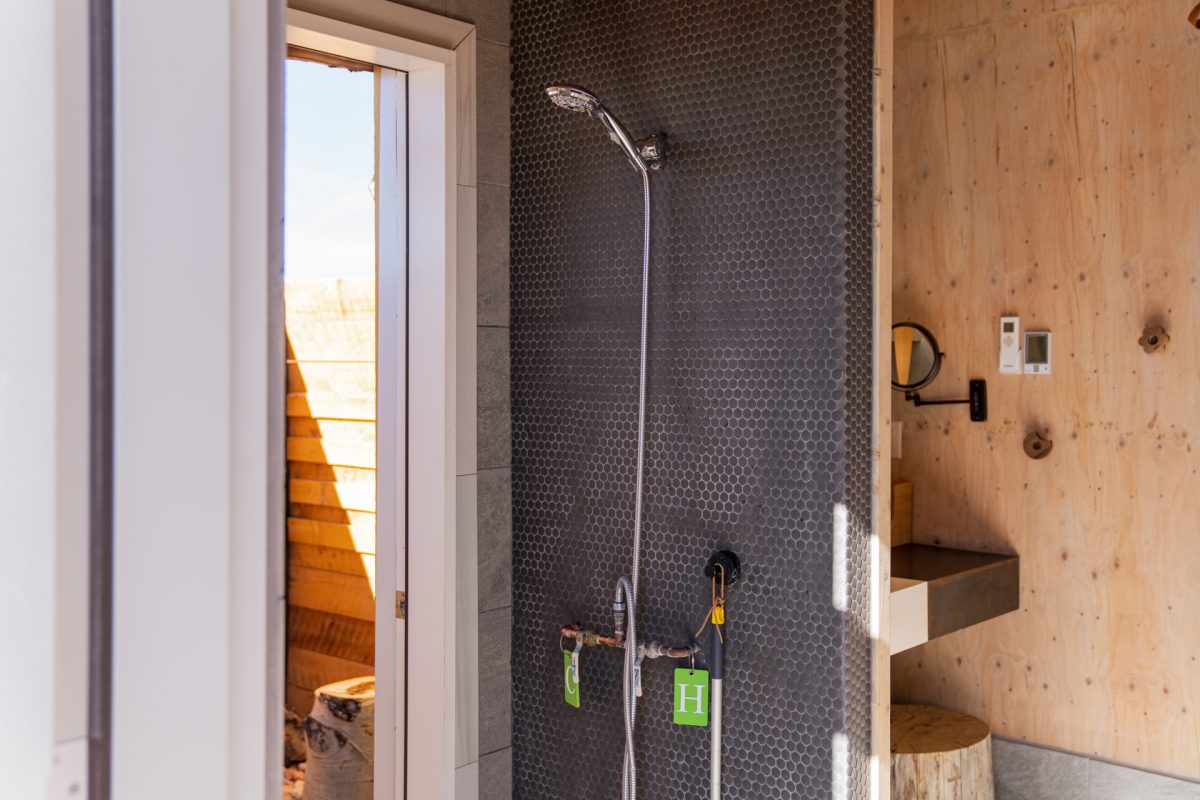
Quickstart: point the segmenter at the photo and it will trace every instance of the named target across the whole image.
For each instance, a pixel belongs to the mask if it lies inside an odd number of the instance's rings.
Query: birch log
[[[329,684],[316,690],[313,710],[304,722],[308,755],[304,794],[305,800],[373,800],[374,724],[375,683],[373,677],[363,677]]]
[[[990,730],[981,720],[958,712],[929,706],[907,705],[893,705],[891,715],[892,800],[994,800]]]

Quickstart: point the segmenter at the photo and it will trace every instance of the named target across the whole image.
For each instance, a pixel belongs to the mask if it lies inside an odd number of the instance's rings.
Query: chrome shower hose
[[[644,204],[640,351],[638,388],[637,441],[633,543],[631,581],[624,578],[618,579],[617,596],[625,595],[627,607],[627,627],[622,688],[625,729],[625,749],[622,774],[622,800],[637,800],[637,773],[635,755],[635,731],[637,712],[636,674],[638,669],[637,606],[640,565],[644,478],[647,356],[651,213],[649,175],[644,167],[641,171]]]

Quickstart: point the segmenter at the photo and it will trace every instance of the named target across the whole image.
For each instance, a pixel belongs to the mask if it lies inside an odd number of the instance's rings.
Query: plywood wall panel
[[[1021,554],[1022,610],[930,643],[892,659],[895,699],[947,705],[984,718],[995,732],[1166,771],[1200,777],[1200,521],[1200,347],[1200,235],[1195,187],[1200,186],[1200,36],[1186,25],[1188,2],[1034,2],[901,0],[897,3],[895,315],[930,325],[948,356],[942,374],[926,395],[964,394],[968,377],[989,379],[991,420],[972,424],[961,407],[915,409],[897,401],[894,415],[905,423],[902,474],[915,483],[914,540]],[[1054,374],[1046,377],[997,375],[998,316],[1019,313],[1024,328],[1054,331]],[[1148,357],[1136,343],[1147,321],[1164,323],[1173,338],[1166,352]],[[1021,439],[1036,428],[1055,441],[1052,455],[1039,462],[1023,456]]]
[[[1011,0],[896,0],[895,9],[897,35],[902,38],[917,35],[942,35],[976,27],[993,25],[998,23],[1027,20],[1041,15],[1065,12],[1101,4],[1113,4],[1115,0],[1022,0],[1018,2]]]

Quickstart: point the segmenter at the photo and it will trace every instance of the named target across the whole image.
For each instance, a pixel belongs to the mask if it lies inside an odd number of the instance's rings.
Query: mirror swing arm
[[[986,380],[981,379],[969,380],[969,390],[967,399],[943,399],[929,400],[921,398],[918,391],[931,383],[938,375],[944,355],[940,350],[935,338],[929,330],[919,324],[910,322],[901,322],[892,325],[892,348],[893,368],[892,385],[895,390],[904,392],[905,399],[917,406],[968,404],[972,421],[986,422],[988,413]],[[913,368],[924,371],[914,378],[912,374]]]
[[[905,391],[905,399],[912,402],[916,406],[966,404],[970,405],[970,416],[972,421],[981,422],[987,421],[987,394],[986,381],[982,379],[971,379],[969,383],[969,396],[965,399],[948,399],[928,400],[922,399],[917,392]]]

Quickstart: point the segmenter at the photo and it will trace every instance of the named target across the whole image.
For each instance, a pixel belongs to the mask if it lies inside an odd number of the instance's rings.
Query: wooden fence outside
[[[376,429],[375,284],[370,278],[323,281],[296,281],[285,284],[287,352],[288,566],[287,705],[300,714],[308,714],[314,689],[332,681],[374,674]]]

